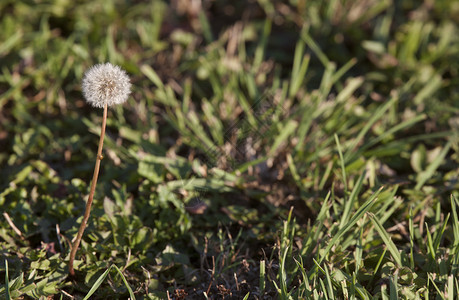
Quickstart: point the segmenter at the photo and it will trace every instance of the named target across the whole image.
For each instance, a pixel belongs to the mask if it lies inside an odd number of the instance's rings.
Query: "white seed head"
[[[130,90],[131,86],[130,80],[126,72],[118,66],[108,63],[100,64],[95,65],[86,71],[82,83],[82,88],[83,94],[88,103],[95,107],[103,108],[106,105],[111,106],[115,104],[122,104],[127,100],[131,92]]]

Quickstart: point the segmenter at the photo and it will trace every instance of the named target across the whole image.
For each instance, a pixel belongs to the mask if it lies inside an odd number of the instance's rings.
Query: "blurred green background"
[[[458,296],[459,232],[456,207],[458,192],[459,68],[458,1],[335,0],[247,1],[194,0],[156,1],[4,1],[0,1],[0,205],[4,217],[0,218],[0,294],[12,297],[83,297],[94,287],[93,298],[129,297],[129,286],[139,299],[187,298],[266,299],[420,298],[451,299]],[[88,67],[105,61],[122,66],[130,76],[133,87],[129,102],[109,110],[104,155],[92,215],[76,260],[77,279],[67,278],[69,245],[80,224],[95,161],[102,111],[86,104],[81,93],[81,79]],[[102,283],[96,280],[112,265],[119,267],[126,281],[112,270]]]

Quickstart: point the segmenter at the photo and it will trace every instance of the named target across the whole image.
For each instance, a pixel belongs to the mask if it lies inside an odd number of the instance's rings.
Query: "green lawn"
[[[0,297],[8,299],[116,299],[309,299],[459,299],[459,2],[450,0],[400,1],[395,0],[185,1],[77,1],[5,0],[0,2],[0,241]],[[89,222],[75,260],[76,277],[67,275],[71,242],[81,223],[97,153],[103,110],[91,107],[84,99],[80,88],[84,72],[93,65],[108,62],[121,66],[131,77],[132,93],[127,103],[109,109],[101,170]]]

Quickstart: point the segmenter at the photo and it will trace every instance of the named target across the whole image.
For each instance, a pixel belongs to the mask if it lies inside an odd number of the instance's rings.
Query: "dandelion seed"
[[[131,92],[130,90],[131,86],[130,80],[125,71],[118,66],[113,65],[109,63],[98,64],[90,68],[85,74],[82,83],[83,94],[88,103],[95,107],[102,108],[107,104],[107,106],[111,106],[115,104],[122,104],[127,100]]]

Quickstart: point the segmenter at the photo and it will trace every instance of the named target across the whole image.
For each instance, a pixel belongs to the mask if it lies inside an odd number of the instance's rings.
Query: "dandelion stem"
[[[69,272],[71,276],[74,276],[75,274],[73,266],[74,259],[80,243],[90,215],[90,211],[97,182],[100,166],[101,161],[103,157],[102,155],[103,143],[104,139],[107,116],[108,106],[105,102],[104,108],[102,124],[100,137],[97,155],[96,162],[94,170],[93,178],[91,184],[89,196],[87,201],[84,215],[83,220],[78,231],[77,236],[72,246],[69,263]]]

